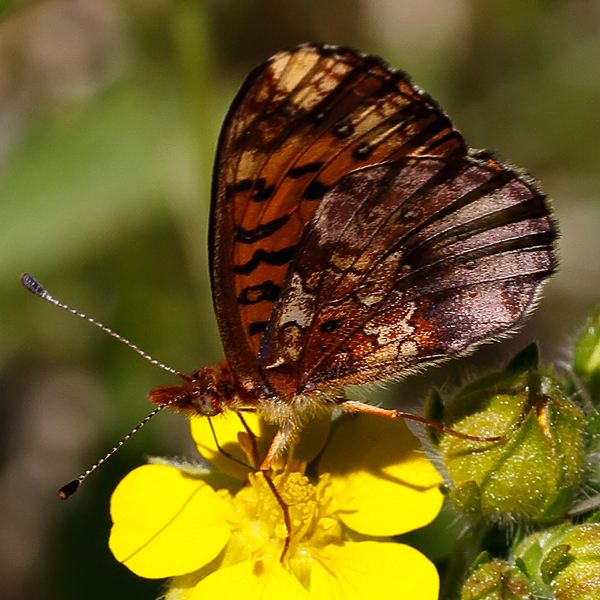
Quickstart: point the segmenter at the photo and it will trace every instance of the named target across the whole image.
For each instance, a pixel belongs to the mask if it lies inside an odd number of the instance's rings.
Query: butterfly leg
[[[470,435],[452,429],[442,424],[414,414],[396,410],[383,408],[356,401],[347,400],[337,404],[343,411],[353,413],[361,413],[381,416],[393,419],[400,418],[413,421],[418,422],[458,438],[472,441],[485,442],[493,442],[505,440],[506,436],[500,436],[490,437]]]
[[[297,428],[293,422],[289,421],[283,424],[278,430],[260,467],[260,471],[267,471],[271,468],[271,464],[275,457],[278,455],[296,438]]]
[[[259,452],[258,447],[256,434],[251,429],[241,413],[236,413],[244,428],[249,438],[251,446],[252,463],[255,467],[260,464]]]
[[[283,549],[280,558],[280,562],[283,563],[289,549],[291,541],[291,521],[289,513],[289,508],[281,496],[275,485],[270,475],[265,471],[261,471],[264,478],[271,491],[275,497],[282,511],[286,530],[286,536]]]
[[[252,471],[258,471],[257,465],[259,460],[253,461],[253,465],[233,455],[224,449],[220,444],[218,440],[214,426],[210,417],[207,417],[208,421],[215,444],[217,449],[222,455],[231,460],[246,467]]]
[[[283,424],[278,430],[261,465],[260,470],[277,501],[282,511],[286,528],[286,537],[280,560],[283,563],[290,546],[292,529],[289,508],[281,496],[268,472],[275,457],[282,452],[295,437],[297,430],[297,426],[291,421]]]

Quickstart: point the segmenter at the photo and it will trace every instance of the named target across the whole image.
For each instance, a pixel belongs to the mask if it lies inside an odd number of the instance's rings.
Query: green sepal
[[[585,522],[588,523],[600,523],[600,509],[599,509],[591,515]]]
[[[456,488],[450,490],[448,496],[452,501],[455,507],[463,513],[467,515],[477,515],[481,513],[481,491],[478,484],[473,480],[465,482]]]
[[[535,521],[539,523],[555,523],[566,515],[572,504],[574,493],[575,490],[568,486],[557,489],[554,500],[548,504],[547,508],[535,516]]]
[[[554,598],[558,600],[600,600],[600,587],[598,583],[598,573],[600,573],[600,525],[593,523],[575,525],[565,523],[553,528],[533,533],[514,549],[514,565],[520,559],[525,566],[536,598]]]
[[[517,374],[529,371],[539,371],[539,348],[537,343],[533,342],[515,355],[506,365],[504,371],[506,373],[513,373]]]
[[[433,388],[430,392],[427,399],[425,410],[425,417],[431,421],[439,423],[443,423],[445,418],[445,408],[441,397],[437,389]],[[427,426],[426,429],[429,440],[435,447],[439,446],[439,442],[443,434],[441,431],[433,427]]]
[[[496,559],[491,559],[487,553],[481,553],[471,567],[469,575],[463,587],[461,600],[532,600],[531,587],[530,583],[522,572],[507,561]]]
[[[517,556],[514,560],[515,567],[519,570],[519,572],[529,579],[530,579],[530,575],[528,571],[527,566],[525,562],[521,557]]]
[[[559,572],[563,570],[574,561],[574,557],[570,553],[570,546],[566,544],[561,544],[552,548],[545,557],[540,566],[540,570],[542,579],[548,586]]]
[[[547,556],[549,549],[561,543],[565,533],[571,527],[570,522],[553,528],[531,534],[523,539],[520,543],[515,545],[513,549],[513,559],[514,563],[527,577],[533,588],[540,596],[547,597],[550,588],[544,578],[542,571],[541,566]]]
[[[445,484],[440,484],[439,487],[440,494],[441,492],[443,496],[448,497],[452,491],[450,487]]]
[[[475,571],[482,566],[487,564],[491,562],[491,558],[489,552],[483,550],[477,557],[473,563],[471,567],[471,571]]]
[[[524,540],[530,532],[530,526],[524,523],[519,522],[516,527],[514,531],[512,542],[512,548],[514,552],[514,548]]]
[[[575,345],[573,360],[573,370],[590,395],[592,402],[597,403],[600,401],[600,305],[598,305],[588,317],[581,333]]]

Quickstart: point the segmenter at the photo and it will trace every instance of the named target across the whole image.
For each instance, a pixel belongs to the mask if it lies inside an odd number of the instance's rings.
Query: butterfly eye
[[[221,413],[222,409],[218,400],[216,397],[200,390],[194,390],[190,397],[192,407],[200,414],[204,416],[215,416]]]

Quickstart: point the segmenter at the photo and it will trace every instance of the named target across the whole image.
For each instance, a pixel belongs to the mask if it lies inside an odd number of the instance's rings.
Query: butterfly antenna
[[[130,348],[143,358],[152,364],[185,380],[190,380],[189,376],[177,370],[172,368],[153,358],[148,354],[143,351],[136,345],[96,320],[74,309],[51,296],[43,286],[30,274],[25,273],[20,276],[21,283],[28,291],[37,296],[66,311],[83,319],[92,324]]]
[[[181,400],[181,396],[178,396],[157,407],[126,435],[103,457],[95,463],[77,478],[60,488],[58,495],[61,500],[65,500],[71,497],[79,488],[82,482],[94,471],[114,454],[134,435],[157,414],[164,409]]]

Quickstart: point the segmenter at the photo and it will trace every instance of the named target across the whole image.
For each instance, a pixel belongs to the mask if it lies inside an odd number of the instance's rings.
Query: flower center
[[[328,513],[330,498],[328,493],[329,479],[327,475],[321,477],[318,484],[313,485],[304,474],[305,464],[298,461],[293,461],[281,472],[277,472],[271,477],[283,503],[287,506],[291,528],[288,533],[283,509],[262,474],[258,473],[249,475],[249,484],[238,493],[233,500],[235,516],[230,523],[233,535],[252,557],[257,560],[264,557],[280,557],[286,538],[290,535],[290,546],[287,556],[287,562],[297,565],[306,561],[312,562],[313,552],[328,544],[342,540],[342,530],[340,522]]]

